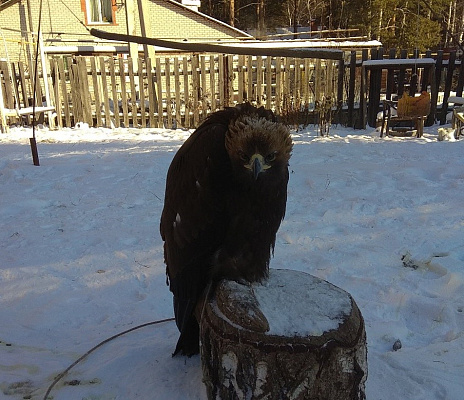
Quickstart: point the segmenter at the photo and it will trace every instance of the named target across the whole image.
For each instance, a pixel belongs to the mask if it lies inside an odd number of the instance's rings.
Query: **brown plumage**
[[[174,355],[180,352],[186,355],[197,354],[199,347],[199,328],[193,313],[196,304],[209,282],[224,278],[240,281],[256,282],[267,277],[270,257],[274,247],[276,233],[285,214],[288,177],[288,163],[292,148],[292,142],[288,129],[276,121],[272,112],[263,108],[256,108],[246,103],[213,114],[189,137],[175,155],[167,174],[165,201],[160,227],[170,288],[174,296],[174,309],[177,325],[181,333]]]

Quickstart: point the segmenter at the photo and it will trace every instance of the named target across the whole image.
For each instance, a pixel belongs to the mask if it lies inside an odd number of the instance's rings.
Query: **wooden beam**
[[[305,58],[314,58],[339,60],[343,58],[343,50],[329,49],[287,48],[265,47],[246,47],[222,45],[202,43],[190,43],[162,40],[148,37],[136,36],[103,31],[94,28],[89,31],[94,36],[109,40],[116,40],[126,42],[131,42],[181,50],[192,52],[209,52],[223,54],[233,54],[244,55],[267,56]]]
[[[126,5],[126,18],[127,32],[127,36],[135,35],[136,31],[135,22],[135,12],[134,8],[135,8],[134,0],[125,1]],[[129,56],[132,60],[134,69],[138,70],[138,47],[136,43],[128,40],[123,40],[128,42],[129,52]]]

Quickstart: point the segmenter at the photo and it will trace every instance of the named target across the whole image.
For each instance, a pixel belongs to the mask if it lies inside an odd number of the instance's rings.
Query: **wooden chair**
[[[389,100],[384,100],[383,104],[382,123],[380,137],[382,137],[385,135],[389,135],[393,129],[392,125],[396,126],[395,127],[394,131],[401,132],[406,132],[411,131],[412,127],[416,130],[416,137],[422,137],[423,133],[424,125],[427,115],[423,116],[398,116],[397,103]],[[399,126],[398,125],[404,122],[410,122],[412,126]]]
[[[464,98],[456,96],[450,96],[448,99],[448,104],[453,102],[455,106],[452,111],[452,117],[451,124],[455,131],[454,133],[455,139],[459,139],[462,133],[462,129],[464,128]]]

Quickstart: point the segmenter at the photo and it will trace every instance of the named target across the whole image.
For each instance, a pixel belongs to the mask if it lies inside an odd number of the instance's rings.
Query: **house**
[[[41,20],[39,22],[40,6],[41,0],[2,0],[0,4],[0,40],[4,42],[0,47],[0,58],[12,61],[26,61],[33,58],[35,38],[31,34],[40,28],[46,53],[77,54],[116,52],[127,51],[128,47],[120,43],[107,43],[102,47],[102,41],[90,35],[89,28],[96,28],[112,32],[125,34],[129,32],[138,35],[142,34],[140,14],[138,6],[141,6],[146,36],[172,40],[194,40],[205,41],[226,40],[250,37],[248,34],[198,11],[200,0],[183,0],[179,2],[172,0],[42,0]]]

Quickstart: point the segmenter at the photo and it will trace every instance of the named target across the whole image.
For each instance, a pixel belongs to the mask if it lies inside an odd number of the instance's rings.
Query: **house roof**
[[[12,5],[17,3],[21,1],[22,0],[3,0],[5,1],[0,1],[0,11],[2,11]]]
[[[182,8],[184,10],[188,12],[193,13],[208,21],[210,23],[217,24],[227,28],[233,31],[238,34],[242,37],[247,38],[254,38],[251,35],[228,24],[224,22],[207,15],[199,11],[196,11],[176,1],[172,0],[162,0],[164,1],[171,4],[176,7]]]

